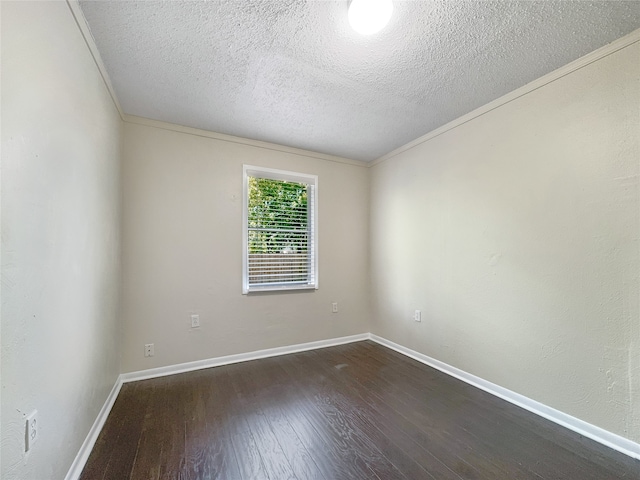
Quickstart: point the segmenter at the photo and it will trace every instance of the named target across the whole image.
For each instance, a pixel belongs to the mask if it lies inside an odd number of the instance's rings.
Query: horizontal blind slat
[[[312,256],[315,250],[312,241],[313,227],[309,217],[309,192],[313,193],[311,184],[253,177],[249,179],[251,188],[257,188],[255,205],[249,203],[247,225],[248,240],[247,263],[248,284],[252,286],[265,285],[285,285],[289,283],[304,284],[314,280]]]

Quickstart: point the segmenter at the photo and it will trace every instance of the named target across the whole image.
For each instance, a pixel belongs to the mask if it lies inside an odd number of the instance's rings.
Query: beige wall
[[[2,112],[2,459],[2,480],[63,479],[120,372],[120,332],[118,316],[119,248],[119,159],[121,121],[66,2],[2,2]],[[23,415],[37,409],[39,413],[40,438],[27,455],[24,451],[25,424]]]
[[[123,371],[127,372],[197,360],[367,332],[369,319],[368,284],[368,170],[362,167],[142,125],[124,123],[123,178],[124,211],[123,236]],[[315,291],[242,295],[242,197],[243,163],[318,175],[319,257],[319,289]],[[201,328],[190,329],[190,313],[200,314]],[[155,343],[155,356],[144,358],[143,347],[147,343]],[[339,302],[339,313],[331,314],[332,301]]]
[[[636,43],[373,167],[371,187],[371,248],[373,332],[382,336],[632,440],[640,441],[640,379],[639,270],[640,46]],[[412,322],[413,309],[422,309],[422,323]]]
[[[370,169],[277,150],[121,121],[65,2],[1,2],[2,41],[2,407],[2,479],[63,478],[119,373],[366,332],[373,332],[630,439],[640,442],[640,323],[639,319],[640,157],[640,46],[630,46]],[[319,175],[319,291],[241,295],[242,167],[243,163]],[[24,455],[24,417],[35,408],[39,411],[41,438],[28,455]],[[189,314],[200,313],[202,327],[191,330]],[[143,357],[143,344],[155,343],[155,357]],[[412,322],[413,309],[423,310],[423,323]],[[120,219],[120,181],[125,205]],[[339,314],[331,314],[332,301],[339,302]],[[120,145],[125,163],[120,171]]]

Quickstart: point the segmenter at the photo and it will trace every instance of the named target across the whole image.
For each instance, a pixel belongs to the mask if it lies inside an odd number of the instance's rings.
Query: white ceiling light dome
[[[386,26],[390,19],[393,12],[393,5],[391,0],[351,0],[348,12],[348,17],[351,27],[357,32],[363,35],[369,35],[377,32]]]

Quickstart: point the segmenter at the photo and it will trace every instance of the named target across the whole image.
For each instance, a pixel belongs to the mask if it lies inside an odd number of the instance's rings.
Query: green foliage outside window
[[[248,177],[248,212],[249,254],[260,254],[306,253],[307,249],[308,231],[307,184],[285,181]]]

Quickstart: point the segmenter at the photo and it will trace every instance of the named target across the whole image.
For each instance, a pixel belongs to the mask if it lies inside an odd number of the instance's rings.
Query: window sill
[[[299,285],[274,285],[262,286],[258,287],[256,286],[248,288],[243,288],[243,295],[249,295],[259,293],[275,293],[282,292],[280,293],[303,291],[312,291],[318,289],[317,285],[312,285],[303,284]]]

